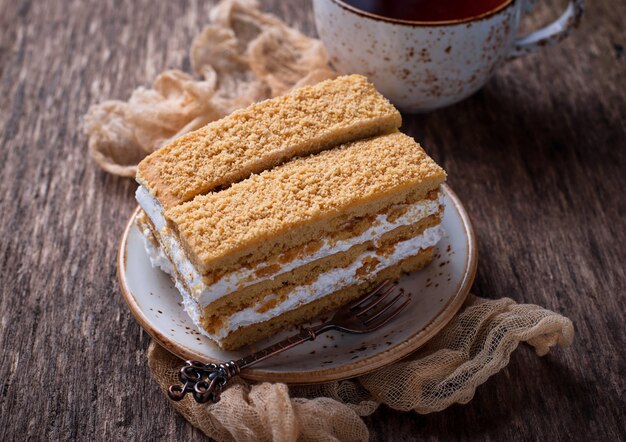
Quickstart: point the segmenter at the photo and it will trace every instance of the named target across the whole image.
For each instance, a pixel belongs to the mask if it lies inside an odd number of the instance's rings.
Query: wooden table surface
[[[124,303],[117,284],[115,263],[119,236],[134,207],[135,182],[103,173],[89,158],[80,122],[89,105],[107,98],[126,99],[135,87],[148,84],[163,68],[180,67],[189,71],[188,48],[194,35],[206,24],[211,1],[52,1],[0,0],[0,284],[0,440],[23,439],[143,439],[200,440],[204,437],[175,412],[150,377],[145,361],[149,337],[140,329]],[[426,416],[382,408],[366,420],[374,440],[492,439],[497,440],[626,440],[625,365],[626,243],[626,35],[624,29],[626,1],[589,0],[583,26],[564,43],[503,66],[483,90],[458,105],[426,115],[405,116],[404,130],[416,137],[449,173],[449,181],[467,207],[477,232],[480,259],[474,293],[487,297],[510,296],[519,302],[538,304],[570,316],[577,328],[574,346],[539,359],[527,346],[516,350],[508,367],[480,387],[471,403]],[[266,1],[262,5],[310,35],[315,35],[309,1]],[[558,4],[544,1],[534,23],[556,16]]]

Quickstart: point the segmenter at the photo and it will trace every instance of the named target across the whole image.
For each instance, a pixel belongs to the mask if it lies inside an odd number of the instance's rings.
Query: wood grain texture
[[[136,86],[149,83],[159,71],[173,66],[189,70],[187,51],[193,37],[206,23],[211,1],[59,1],[0,0],[0,284],[0,439],[78,439],[82,440],[133,439],[203,440],[203,435],[177,415],[150,379],[144,355],[150,339],[133,320],[120,295],[115,274],[115,254],[124,224],[135,205],[132,194],[136,184],[101,172],[88,157],[80,122],[89,105],[107,98],[126,98]],[[626,212],[626,63],[625,2],[609,0],[590,0],[582,27],[563,44],[505,65],[482,91],[458,105],[426,115],[405,116],[404,130],[416,137],[449,172],[449,182],[467,206],[477,231],[480,261],[474,292],[485,297],[509,296],[520,302],[535,303],[565,314],[574,321],[577,333],[574,346],[539,359],[527,348],[518,349],[507,368],[479,388],[473,401],[428,416],[382,409],[366,419],[374,440],[626,440],[625,392]],[[311,35],[315,34],[309,1],[266,0],[261,4]],[[531,20],[534,25],[555,16],[559,6],[548,1]]]

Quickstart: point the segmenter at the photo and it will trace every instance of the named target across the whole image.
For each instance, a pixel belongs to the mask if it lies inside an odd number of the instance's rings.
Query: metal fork
[[[228,382],[235,376],[239,375],[242,370],[305,342],[314,340],[319,334],[332,330],[339,330],[347,333],[356,334],[368,333],[382,327],[398,315],[410,303],[410,298],[402,292],[392,297],[390,295],[396,290],[396,285],[386,280],[359,299],[340,308],[329,321],[313,327],[305,328],[299,333],[275,344],[240,359],[218,364],[212,363],[207,364],[197,361],[188,360],[179,372],[179,379],[183,385],[173,385],[168,388],[168,395],[173,401],[181,401],[187,393],[191,393],[198,404],[208,402],[217,403]]]

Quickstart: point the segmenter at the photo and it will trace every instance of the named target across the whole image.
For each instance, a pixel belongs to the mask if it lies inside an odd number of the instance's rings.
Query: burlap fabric
[[[292,89],[337,76],[328,66],[328,56],[321,41],[307,37],[272,15],[261,12],[255,0],[224,0],[212,10],[209,18],[210,24],[195,38],[190,51],[190,58],[196,77],[179,70],[169,70],[160,74],[155,80],[151,88],[138,87],[128,101],[111,100],[92,106],[84,118],[84,130],[87,135],[90,154],[102,168],[113,174],[134,177],[137,163],[148,154],[162,146],[172,139],[203,126],[249,104],[285,93]]]
[[[406,359],[373,373],[354,379],[316,385],[289,387],[284,384],[237,382],[223,393],[221,402],[214,405],[199,405],[188,396],[182,402],[171,402],[188,421],[209,436],[219,441],[359,441],[368,440],[368,431],[361,417],[373,413],[381,403],[397,410],[429,413],[442,410],[455,403],[466,403],[472,398],[477,387],[508,364],[510,355],[521,342],[533,346],[538,355],[545,355],[553,345],[567,346],[571,344],[574,332],[572,323],[568,318],[535,305],[517,304],[512,299],[487,300],[470,295],[464,307],[439,334],[424,347]],[[177,382],[177,372],[183,362],[153,342],[148,351],[148,363],[153,376],[164,392],[169,385]]]
[[[507,364],[511,353],[521,341],[530,344],[540,356],[547,353],[552,345],[569,345],[573,338],[573,327],[570,319],[533,305],[519,305],[510,299],[486,300],[470,296],[465,307],[440,334],[414,355],[385,369],[356,379],[311,386],[288,387],[283,384],[262,383],[253,385],[240,381],[225,392],[220,403],[213,405],[198,405],[189,398],[173,404],[184,417],[208,435],[219,441],[284,441],[297,439],[307,441],[367,441],[368,431],[360,417],[373,413],[382,402],[397,410],[427,413],[441,410],[455,403],[466,403],[473,397],[476,387]],[[124,176],[134,176],[137,163],[145,156],[174,138],[257,101],[282,94],[296,87],[333,77],[335,73],[328,67],[328,57],[320,41],[305,36],[273,16],[261,12],[255,0],[224,0],[211,12],[210,23],[193,42],[190,55],[196,77],[178,70],[165,71],[156,78],[151,88],[138,88],[127,101],[107,101],[92,107],[85,118],[85,131],[88,136],[90,153],[99,165],[108,172]],[[181,361],[152,342],[148,354],[148,363],[153,376],[163,390],[176,381]]]

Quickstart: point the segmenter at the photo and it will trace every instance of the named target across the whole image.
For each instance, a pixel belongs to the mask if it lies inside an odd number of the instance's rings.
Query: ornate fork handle
[[[382,327],[399,314],[408,304],[410,298],[402,293],[391,298],[395,286],[387,280],[380,283],[366,295],[352,303],[345,305],[335,312],[332,318],[326,322],[310,328],[305,328],[299,333],[286,339],[243,358],[219,364],[212,363],[206,364],[196,361],[186,361],[186,365],[179,370],[179,378],[183,385],[173,385],[169,387],[168,392],[170,399],[177,401],[182,400],[187,393],[192,393],[195,400],[200,403],[213,402],[219,402],[221,394],[231,379],[239,374],[241,370],[305,342],[314,340],[319,334],[333,329],[355,334],[367,333]]]
[[[173,385],[168,388],[168,395],[173,401],[181,401],[187,393],[192,393],[197,403],[204,403],[208,402],[217,403],[220,399],[221,394],[227,386],[228,382],[240,373],[241,369],[248,367],[309,340],[314,340],[320,332],[326,331],[332,328],[327,323],[320,326],[304,329],[299,333],[238,360],[218,364],[212,363],[207,364],[197,361],[188,360],[179,372],[179,379],[182,385]]]

